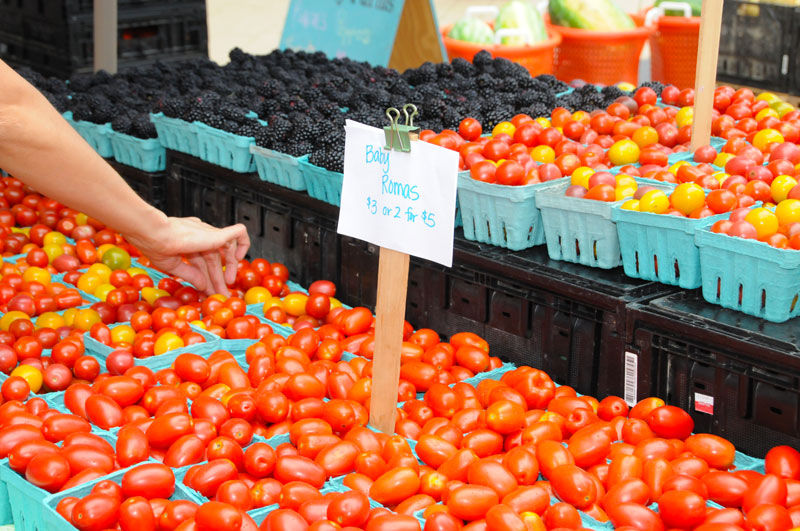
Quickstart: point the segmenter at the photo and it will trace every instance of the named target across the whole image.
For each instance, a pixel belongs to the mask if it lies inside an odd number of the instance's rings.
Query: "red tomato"
[[[694,421],[688,413],[680,408],[673,406],[665,405],[652,410],[646,419],[648,424],[655,434],[659,437],[670,439],[684,439],[690,436],[694,428]]]
[[[242,515],[235,507],[229,504],[216,501],[203,503],[197,510],[195,516],[195,522],[197,531],[240,531],[242,524]]]
[[[109,496],[100,494],[89,494],[77,502],[73,508],[71,516],[71,520],[74,526],[82,531],[102,531],[106,529],[114,527],[117,521],[120,505],[119,500]]]
[[[695,527],[704,521],[706,514],[706,508],[705,499],[693,492],[674,490],[666,492],[659,498],[658,505],[661,518],[667,527],[686,529]]]
[[[774,474],[783,478],[796,479],[800,479],[800,452],[789,446],[777,446],[768,451],[765,457],[765,470],[767,474]]]
[[[58,491],[67,481],[70,477],[70,465],[66,458],[56,453],[50,452],[46,452],[34,456],[29,462],[25,470],[25,477],[30,483],[51,493]]]
[[[126,500],[120,505],[119,512],[119,524],[122,531],[155,531],[157,528],[157,522],[151,506],[148,500],[143,497],[131,497]]]

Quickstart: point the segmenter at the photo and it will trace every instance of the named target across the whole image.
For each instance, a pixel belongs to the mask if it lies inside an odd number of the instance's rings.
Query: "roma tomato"
[[[130,470],[123,475],[121,483],[123,495],[126,497],[140,496],[148,499],[157,498],[168,498],[173,494],[175,483],[175,477],[172,469],[163,464],[157,463],[146,463],[138,466]]]
[[[102,531],[106,529],[114,527],[117,521],[120,505],[119,500],[109,496],[100,494],[89,494],[76,503],[72,511],[72,524],[81,531]]]
[[[650,427],[657,436],[668,439],[684,439],[690,436],[694,428],[694,422],[690,415],[682,409],[675,406],[665,405],[652,410],[646,419]]]

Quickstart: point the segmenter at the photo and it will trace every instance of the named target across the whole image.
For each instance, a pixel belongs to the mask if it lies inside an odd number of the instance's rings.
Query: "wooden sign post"
[[[346,128],[345,161],[338,232],[380,245],[376,314],[375,338],[370,405],[370,424],[380,431],[393,433],[395,427],[410,255],[419,256],[448,266],[452,265],[453,240],[458,154],[431,144],[417,141],[418,129],[413,127],[413,114],[409,116],[407,109],[413,105],[405,105],[406,125],[398,125],[399,111],[393,108],[387,111],[392,125],[383,130],[348,121]]]
[[[693,152],[699,147],[710,144],[714,93],[717,71],[717,65],[723,5],[723,0],[703,0],[701,16],[701,21],[698,45],[697,68],[693,117],[691,148]]]
[[[280,44],[281,49],[288,48],[312,52],[321,51],[332,57],[344,57],[402,70],[419,66],[426,61],[443,62],[446,58],[434,11],[433,0],[292,0],[286,18]]]

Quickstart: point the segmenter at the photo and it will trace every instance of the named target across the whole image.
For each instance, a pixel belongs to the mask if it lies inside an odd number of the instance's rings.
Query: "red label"
[[[695,393],[695,410],[704,413],[708,414],[713,415],[714,405],[714,398],[715,397],[699,393]]]

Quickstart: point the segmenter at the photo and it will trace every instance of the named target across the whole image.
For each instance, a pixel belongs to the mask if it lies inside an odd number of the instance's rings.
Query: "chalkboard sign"
[[[312,52],[321,51],[330,57],[348,57],[354,60],[365,61],[375,65],[391,66],[400,70],[418,66],[426,61],[441,62],[445,57],[431,0],[292,0],[284,26],[280,47]]]

